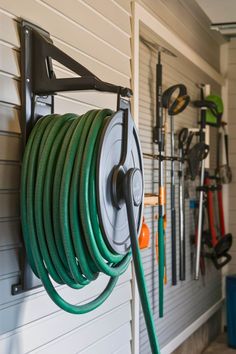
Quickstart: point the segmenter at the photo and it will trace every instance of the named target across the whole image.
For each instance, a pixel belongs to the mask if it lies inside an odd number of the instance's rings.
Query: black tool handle
[[[229,166],[229,155],[228,140],[228,134],[226,133],[224,134],[225,146],[226,160],[227,165]]]
[[[218,270],[222,268],[230,262],[232,258],[230,254],[226,253],[222,255],[223,256],[219,258],[215,256],[212,257],[212,260],[215,266]],[[222,260],[223,257],[223,262]]]
[[[185,237],[186,239],[185,230],[185,209],[184,188],[184,178],[183,167],[184,163],[183,156],[183,139],[180,137],[185,135],[183,133],[179,135],[179,156],[181,161],[179,166],[179,170],[178,174],[179,178],[179,259],[180,265],[179,270],[180,268],[180,281],[184,281],[186,277],[186,244]],[[187,135],[185,139],[186,140],[187,139]]]
[[[175,209],[171,209],[171,220],[172,226],[171,235],[172,251],[171,249],[172,255],[172,285],[177,285],[177,273],[176,260],[177,262],[176,255],[176,213]]]
[[[156,66],[156,124],[154,128],[153,135],[153,142],[159,145],[159,151],[164,151],[164,143],[163,122],[163,116],[162,95],[162,72],[161,55],[159,51],[158,56],[158,62]]]
[[[184,144],[187,142],[188,138],[188,129],[186,128],[182,128],[179,133],[178,138],[178,147],[179,149],[183,149]]]
[[[179,263],[180,277],[180,281],[184,281],[186,278],[186,245],[185,224],[185,209],[184,188],[184,183],[183,178],[184,178],[182,170],[180,171],[179,172],[179,183],[182,185],[179,185]]]

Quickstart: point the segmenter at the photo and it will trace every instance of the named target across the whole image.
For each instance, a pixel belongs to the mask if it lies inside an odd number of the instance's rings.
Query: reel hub
[[[125,202],[125,191],[126,187],[125,182],[127,173],[131,169],[135,169],[132,180],[132,191],[134,216],[138,235],[141,225],[143,202],[143,172],[141,148],[136,129],[134,125],[129,111],[127,112],[120,110],[109,118],[106,125],[103,130],[100,140],[97,162],[97,174],[98,212],[100,224],[106,242],[112,250],[120,254],[126,254],[130,247],[130,235]],[[125,139],[124,135],[129,138]]]

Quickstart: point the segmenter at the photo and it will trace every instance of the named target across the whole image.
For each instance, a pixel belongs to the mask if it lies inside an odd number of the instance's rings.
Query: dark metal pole
[[[154,143],[158,144],[159,156],[159,204],[158,227],[158,249],[159,271],[159,316],[163,318],[164,312],[164,275],[165,261],[164,230],[165,201],[164,178],[163,158],[164,146],[163,116],[162,97],[162,75],[161,54],[162,53],[158,52],[158,62],[156,66],[156,125],[154,128]]]
[[[171,253],[172,251],[172,285],[177,285],[177,268],[176,261],[177,263],[176,256],[176,219],[175,198],[175,176],[174,174],[175,164],[174,160],[171,160],[171,238],[172,248]],[[171,145],[170,143],[171,149],[171,155],[173,158],[174,154],[174,118],[171,114],[170,117],[171,142]]]

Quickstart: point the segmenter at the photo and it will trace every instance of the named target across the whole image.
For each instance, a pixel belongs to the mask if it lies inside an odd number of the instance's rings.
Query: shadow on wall
[[[22,347],[21,349],[21,342],[20,337],[15,335],[14,332],[17,331],[20,326],[20,320],[24,315],[23,316],[24,310],[24,299],[21,300],[21,301],[12,312],[12,317],[13,317],[11,321],[12,325],[15,329],[13,333],[7,338],[6,343],[6,348],[4,352],[3,350],[3,354],[11,354],[15,353],[20,354],[24,354],[23,349]]]
[[[19,331],[23,324],[25,316],[25,301],[26,297],[25,294],[14,295],[16,296],[11,295],[11,288],[13,284],[17,284],[19,281],[19,275],[15,275],[1,280],[1,304],[0,325],[0,354],[23,354],[22,342],[19,335]],[[12,261],[17,260],[15,261],[19,262],[18,250],[14,249],[15,255],[11,257]]]

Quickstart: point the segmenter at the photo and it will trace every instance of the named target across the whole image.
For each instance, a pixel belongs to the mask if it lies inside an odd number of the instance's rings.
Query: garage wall
[[[211,307],[221,299],[221,272],[217,271],[210,261],[206,261],[206,275],[198,281],[193,280],[193,252],[190,242],[190,236],[194,234],[194,223],[193,214],[189,207],[189,198],[185,199],[186,221],[186,282],[179,282],[176,287],[171,286],[171,235],[170,198],[170,162],[166,162],[167,199],[167,215],[166,248],[167,276],[168,282],[165,288],[165,315],[163,319],[159,319],[158,306],[158,268],[155,251],[155,237],[157,230],[157,221],[158,207],[145,207],[145,219],[151,231],[151,240],[150,247],[142,252],[143,259],[149,292],[152,302],[156,325],[161,347],[166,345],[181,333]],[[155,90],[156,54],[152,52],[140,41],[140,56],[139,60],[140,66],[139,89],[139,125],[141,141],[143,151],[150,154],[158,152],[157,147],[152,145],[152,129],[155,117]],[[163,90],[172,85],[179,83],[185,84],[192,100],[199,99],[200,92],[196,84],[202,82],[211,84],[212,92],[220,94],[220,86],[213,81],[205,74],[194,66],[191,62],[178,53],[178,58],[173,58],[162,54],[163,72]],[[158,192],[158,161],[144,158],[145,174],[145,193]],[[176,132],[183,127],[197,127],[198,115],[197,109],[190,105],[183,113],[175,117],[174,121]],[[149,354],[150,350],[142,312],[140,310],[140,354]],[[145,27],[141,25],[141,35],[148,40],[159,44],[171,49],[168,44]],[[186,185],[191,198],[195,197],[195,189],[197,185],[188,181]],[[167,157],[170,153],[170,137],[168,133],[167,138]],[[178,178],[176,172],[176,207],[178,192]],[[212,167],[215,167],[215,159],[211,158]],[[177,270],[179,268],[179,260],[177,256]],[[211,141],[211,150],[215,142]],[[179,251],[177,241],[177,255]],[[178,220],[178,207],[177,209],[177,222]]]
[[[113,294],[106,303],[94,312],[81,316],[71,315],[59,310],[49,298],[42,288],[15,296],[11,296],[11,286],[19,281],[19,253],[21,249],[19,213],[19,185],[21,157],[21,133],[20,129],[21,105],[19,90],[21,81],[19,64],[20,46],[18,20],[22,17],[42,27],[50,32],[55,44],[102,79],[119,85],[130,86],[130,41],[131,33],[130,20],[131,14],[130,1],[124,0],[79,1],[73,0],[62,1],[50,0],[41,1],[34,0],[8,1],[0,0],[0,146],[0,354],[47,353],[84,353],[131,353],[131,272],[130,268],[121,278]],[[63,93],[55,97],[55,111],[61,113],[70,111],[82,113],[93,107],[108,107],[115,108],[116,97],[103,94],[85,93]],[[108,280],[105,276],[84,290],[76,292],[63,286],[58,287],[59,293],[74,304],[90,300],[104,288]],[[56,64],[56,73],[58,77],[73,76],[73,74]]]
[[[228,116],[229,132],[230,132],[229,137],[230,167],[231,165],[233,175],[233,179],[232,183],[228,185],[229,195],[229,231],[234,235],[234,240],[232,248],[230,252],[232,255],[232,260],[230,264],[229,269],[230,273],[235,273],[236,271],[236,222],[236,217],[235,219],[236,211],[236,119],[235,121],[236,113],[236,39],[231,39],[229,44],[228,59],[228,67],[229,89]]]

